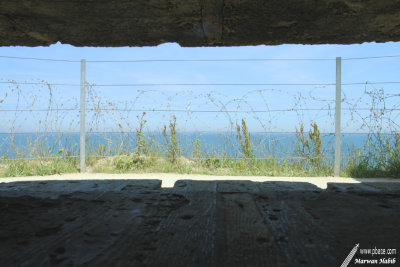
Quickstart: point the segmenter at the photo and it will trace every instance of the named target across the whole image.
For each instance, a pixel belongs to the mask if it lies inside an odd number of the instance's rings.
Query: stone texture
[[[400,0],[222,0],[62,0],[1,0],[0,5],[0,46],[22,45],[27,46],[46,46],[59,42],[79,46],[152,46],[167,42],[176,42],[183,46],[226,46],[294,43],[301,44],[321,44],[325,43],[348,44],[352,43],[400,41]]]

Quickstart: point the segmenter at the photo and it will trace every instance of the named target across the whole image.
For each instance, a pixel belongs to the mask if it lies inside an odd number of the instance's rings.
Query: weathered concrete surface
[[[162,189],[160,180],[88,180],[84,181],[32,181],[0,183],[0,257],[2,266],[216,266],[340,266],[355,244],[359,243],[361,248],[400,249],[400,184],[376,183],[371,182],[358,184],[329,183],[327,189],[323,190],[310,183],[229,181],[203,181],[185,180],[177,181],[173,188]],[[384,257],[398,258],[397,254]],[[361,257],[359,251],[354,258]]]
[[[176,183],[180,184],[182,180],[213,181],[235,181],[270,182],[283,182],[287,184],[297,183],[310,184],[322,189],[326,189],[330,183],[341,183],[350,185],[363,183],[364,184],[384,185],[389,186],[396,186],[400,185],[400,179],[386,178],[370,178],[364,179],[360,178],[338,177],[288,177],[266,176],[223,176],[211,175],[189,174],[163,173],[126,173],[120,174],[98,173],[71,173],[67,174],[59,174],[43,176],[11,177],[0,178],[0,183],[25,182],[39,182],[35,184],[35,190],[46,190],[48,184],[39,183],[44,181],[61,181],[61,184],[56,183],[52,183],[51,190],[62,191],[67,191],[71,189],[76,191],[79,187],[84,191],[91,189],[84,186],[89,183],[84,182],[77,184],[72,182],[75,181],[106,180],[107,191],[113,189],[107,183],[117,179],[120,182],[112,187],[120,186],[130,180],[148,181],[152,179],[152,183],[158,183],[160,179],[162,188],[170,188],[176,186]],[[32,188],[32,183],[19,183],[19,188],[27,187]],[[60,185],[57,187],[54,185]]]
[[[285,43],[310,44],[334,43],[339,44],[372,42],[400,41],[400,0],[248,0],[137,0],[133,1],[121,0],[71,0],[67,1],[51,0],[1,0],[0,5],[0,46],[20,45],[29,46],[51,45],[58,41],[76,46],[152,46],[167,42],[176,42],[183,46],[223,46],[268,44],[273,45]]]

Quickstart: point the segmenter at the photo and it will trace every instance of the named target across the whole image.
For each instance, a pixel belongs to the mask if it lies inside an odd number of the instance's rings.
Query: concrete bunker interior
[[[173,188],[162,188],[159,180],[132,181],[126,180],[96,180],[76,181],[71,179],[62,181],[13,182],[0,184],[0,257],[7,266],[203,266],[339,266],[354,246],[359,242],[362,246],[390,249],[399,249],[400,203],[400,188],[397,183],[364,182],[354,185],[330,183],[325,190],[308,183],[229,181],[177,181]],[[152,46],[167,42],[176,42],[183,46],[225,46],[296,43],[301,44],[339,44],[400,41],[400,1],[384,0],[299,0],[229,0],[153,0],[149,1],[99,0],[84,1],[20,0],[6,0],[0,2],[0,46],[46,46],[59,42],[76,46]]]

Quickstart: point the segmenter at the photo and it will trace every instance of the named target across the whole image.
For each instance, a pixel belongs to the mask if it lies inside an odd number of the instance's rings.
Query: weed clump
[[[244,119],[242,119],[242,127],[239,127],[241,126],[237,124],[237,134],[241,149],[241,153],[242,152],[245,159],[251,159],[255,158],[254,153],[253,155],[254,150],[251,145],[251,135],[248,130],[246,123]]]
[[[180,156],[181,152],[179,143],[177,139],[176,124],[176,117],[177,116],[173,115],[173,120],[171,120],[169,125],[170,135],[169,137],[167,131],[167,127],[165,124],[163,130],[163,135],[165,139],[167,150],[166,148],[167,156],[170,158],[171,162],[175,164],[177,162],[177,158]]]
[[[400,137],[398,133],[394,134],[394,139],[389,136],[385,136],[379,133],[369,137],[362,150],[355,151],[352,156],[348,161],[346,168],[346,172],[352,177],[366,177],[364,178],[372,177],[377,178],[381,177],[400,178]]]
[[[322,166],[322,162],[324,157],[322,153],[322,142],[319,129],[317,123],[311,123],[311,128],[308,133],[307,137],[305,133],[303,124],[300,124],[300,129],[296,129],[296,136],[297,140],[296,145],[296,151],[297,155],[301,157],[301,161],[305,168],[314,168],[318,169]]]
[[[147,154],[148,152],[148,142],[144,134],[144,129],[145,125],[147,122],[144,118],[144,117],[146,114],[144,111],[141,117],[137,116],[138,124],[139,124],[139,128],[136,129],[136,149],[139,156],[143,154]]]
[[[200,162],[202,157],[203,153],[201,150],[201,148],[200,139],[198,138],[193,142],[193,146],[192,157],[198,162]]]

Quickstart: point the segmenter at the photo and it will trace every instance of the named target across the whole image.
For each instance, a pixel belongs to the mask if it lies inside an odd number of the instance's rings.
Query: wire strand
[[[25,85],[39,85],[56,86],[82,86],[79,84],[74,84],[60,83],[56,83],[38,82],[26,82],[8,81],[0,81],[0,84],[8,84]]]
[[[129,60],[86,60],[87,63],[143,63],[150,62],[148,63],[155,62],[241,62],[274,61],[332,61],[336,59],[328,58],[241,58],[243,59],[237,58],[226,58],[224,59],[151,59]],[[45,61],[60,62],[64,62],[75,63],[82,62],[79,60],[62,59],[44,58],[28,57],[6,56],[0,56],[0,58],[12,59],[25,60]]]
[[[75,108],[70,108],[68,109],[8,109],[0,110],[0,112],[41,112],[58,111],[77,111],[81,109]]]
[[[329,83],[305,83],[301,84],[301,83],[297,84],[285,83],[280,84],[278,83],[166,83],[152,84],[148,83],[150,84],[92,84],[92,86],[97,87],[143,87],[162,86],[166,86],[164,87],[171,86],[333,86],[337,84]]]
[[[80,60],[76,60],[60,59],[42,58],[26,57],[8,56],[0,56],[0,58],[12,59],[25,60],[45,61],[61,62],[65,62],[74,63],[80,62]]]
[[[33,135],[41,135],[64,134],[69,135],[76,134],[80,134],[80,132],[75,132],[0,132],[0,135],[22,135],[26,134]],[[235,131],[214,131],[216,132],[210,131],[195,131],[191,132],[185,131],[181,131],[180,134],[207,134],[211,133],[228,134],[236,135],[238,133]],[[137,134],[137,131],[104,131],[102,132],[88,131],[84,134]],[[255,131],[251,134],[267,134],[265,135],[274,134],[296,134],[296,131],[283,131],[271,132]],[[362,135],[371,134],[370,132],[341,132],[341,135]],[[331,136],[335,135],[335,132],[321,132],[320,134],[324,136]],[[394,132],[392,133],[384,133],[384,135],[394,135],[399,132]],[[157,132],[147,132],[147,134],[153,134],[157,135],[161,133]]]
[[[238,59],[228,58],[226,59],[161,59],[127,60],[88,60],[87,63],[134,63],[169,62],[254,62],[275,61],[332,61],[336,59],[322,58],[266,58],[248,58]]]
[[[86,60],[86,62],[91,63],[131,63],[162,62],[247,62],[280,61],[333,61],[337,59],[333,58],[241,58],[227,58],[223,59],[150,59],[128,60]],[[47,58],[28,57],[8,56],[4,56],[0,55],[0,58],[10,59],[25,60],[46,61],[55,62],[59,62],[78,63],[82,61],[80,60],[63,59]],[[381,59],[390,58],[395,58],[400,57],[400,55],[388,55],[384,56],[357,57],[349,58],[343,58],[341,59],[347,61],[356,60]]]
[[[341,59],[347,61],[355,60],[359,60],[376,59],[391,58],[395,58],[400,57],[400,55],[390,55],[386,56],[379,56],[363,57],[346,58]]]
[[[109,109],[93,108],[89,108],[85,111],[112,111],[135,112],[177,112],[200,113],[258,113],[281,112],[285,112],[308,111],[333,111],[335,108],[320,108],[322,109],[314,108],[302,108],[282,109],[260,110],[200,110],[178,109],[125,109],[113,108]],[[80,111],[80,108],[72,108],[68,109],[6,109],[0,110],[0,112],[37,112],[60,111]],[[372,108],[343,108],[340,110],[352,111],[359,110],[370,111]],[[399,108],[388,109],[390,108],[380,109],[376,109],[375,107],[374,111],[385,111],[389,112],[394,111],[400,111]]]
[[[165,83],[153,84],[150,83],[146,84],[88,84],[89,86],[94,87],[146,87],[165,86],[163,87],[172,86],[335,86],[335,83]],[[37,85],[60,86],[82,86],[79,84],[56,83],[34,82],[27,82],[5,81],[0,81],[0,84],[6,84],[29,85]],[[362,82],[342,83],[341,86],[362,85],[367,85],[390,84],[400,84],[400,81],[371,82],[365,81],[367,82]]]
[[[20,157],[22,158],[6,159],[0,159],[0,163],[2,161],[8,161],[29,160],[33,160],[54,159],[77,158],[80,156],[60,156],[58,157],[46,157],[28,158]],[[212,157],[201,157],[203,158],[195,157],[193,158],[191,157],[188,159],[195,160],[220,159],[223,160],[246,160],[246,158],[240,157],[214,157],[210,156]],[[109,155],[105,156],[97,155],[93,155],[91,156],[86,156],[89,158],[108,158],[123,157],[128,155],[120,155],[122,156],[114,155]],[[289,159],[303,159],[310,160],[316,158],[320,158],[318,157],[300,157],[290,156],[284,158]],[[253,160],[270,160],[275,159],[274,157],[254,157]],[[148,159],[166,159],[169,157],[161,157],[149,156],[145,158]],[[333,154],[333,152],[325,152],[328,154]]]

